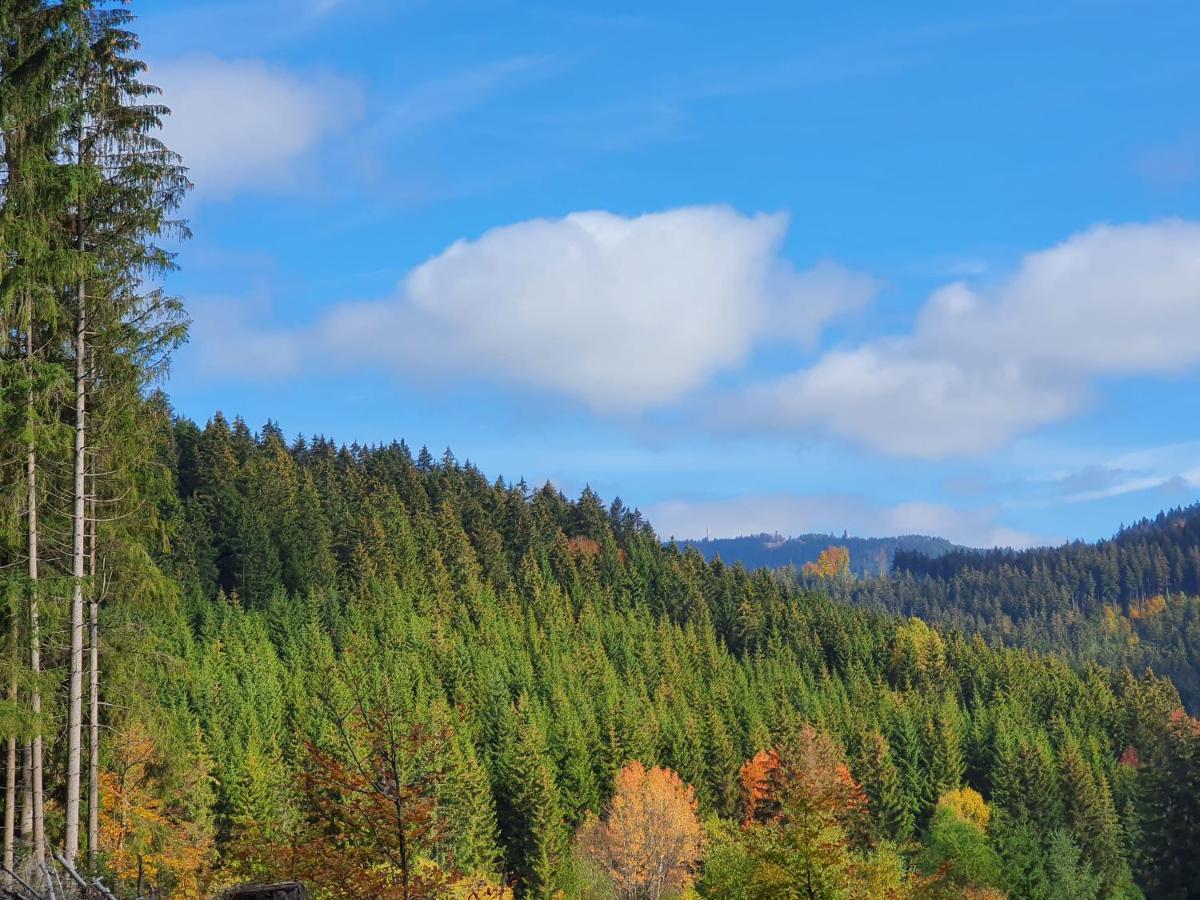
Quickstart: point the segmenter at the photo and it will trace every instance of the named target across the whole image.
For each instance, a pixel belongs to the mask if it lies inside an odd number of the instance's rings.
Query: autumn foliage
[[[866,795],[852,775],[839,750],[829,737],[806,724],[801,727],[794,738],[775,749],[759,752],[743,766],[741,773],[743,823],[745,827],[774,822],[800,813],[830,816],[857,836],[864,826],[867,809]]]
[[[779,814],[779,797],[781,786],[781,768],[778,750],[767,750],[758,752],[741,767],[740,780],[743,814],[743,825],[747,827],[756,822],[772,822]]]
[[[442,778],[441,761],[447,749],[446,736],[421,724],[407,723],[389,710],[370,707],[360,701],[336,718],[337,739],[327,747],[305,742],[306,766],[299,784],[300,817],[291,831],[274,840],[265,840],[266,830],[244,835],[236,848],[245,869],[303,881],[325,898],[393,898],[411,900],[444,896],[453,878],[428,858],[443,829],[437,817],[436,790]]]
[[[703,837],[693,790],[670,769],[655,767],[647,770],[639,761],[632,761],[616,774],[615,792],[603,820],[591,817],[580,830],[579,843],[582,850],[612,882],[615,896],[624,900],[654,900],[677,895],[691,885],[694,871],[703,851]]]
[[[816,562],[805,563],[803,570],[805,574],[823,577],[835,577],[848,575],[850,570],[849,550],[845,547],[839,546],[831,546],[825,550],[821,551]]]
[[[100,841],[110,869],[119,880],[135,887],[140,897],[148,888],[187,900],[204,896],[202,878],[211,862],[213,848],[208,834],[193,818],[180,791],[169,791],[160,779],[164,764],[164,756],[157,742],[140,723],[132,722],[113,738],[111,765],[100,772]]]
[[[850,773],[840,749],[829,736],[806,724],[773,750],[759,752],[741,768],[743,822],[740,842],[751,869],[751,897],[795,896],[844,896],[851,885],[875,881],[874,861],[863,855],[867,842],[867,802],[865,793]],[[886,882],[898,884],[897,877],[883,876]]]
[[[947,810],[960,820],[969,824],[981,832],[986,832],[991,815],[990,809],[979,792],[969,787],[948,791],[941,796],[938,803],[938,808]]]

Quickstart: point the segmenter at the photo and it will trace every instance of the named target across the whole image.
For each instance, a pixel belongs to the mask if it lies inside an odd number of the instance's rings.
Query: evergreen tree
[[[557,783],[542,730],[529,708],[528,700],[506,716],[500,736],[501,740],[496,766],[496,791],[499,822],[505,840],[507,865],[525,894],[531,897],[548,897],[553,894],[557,869],[566,850],[566,833]]]
[[[912,809],[906,801],[902,777],[894,761],[886,739],[878,730],[872,730],[863,737],[856,773],[868,797],[868,805],[873,827],[877,837],[902,842],[908,841],[914,835],[915,823]]]
[[[498,871],[500,863],[496,811],[492,788],[486,770],[478,759],[474,745],[463,729],[453,731],[445,779],[440,791],[446,824],[449,862],[453,869],[464,872],[491,874]]]

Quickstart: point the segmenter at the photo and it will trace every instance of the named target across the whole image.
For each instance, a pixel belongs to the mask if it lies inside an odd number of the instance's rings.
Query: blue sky
[[[574,3],[359,0],[240,0],[231,4],[143,0],[134,6],[152,74],[174,111],[165,138],[183,154],[197,186],[186,207],[196,237],[181,248],[171,287],[185,298],[195,325],[167,386],[179,412],[204,421],[216,410],[297,432],[372,443],[397,437],[469,458],[489,474],[617,495],[647,512],[665,537],[776,531],[930,532],[980,546],[1104,537],[1122,523],[1200,497],[1200,63],[1200,5],[1169,0],[1014,3],[746,3]]]

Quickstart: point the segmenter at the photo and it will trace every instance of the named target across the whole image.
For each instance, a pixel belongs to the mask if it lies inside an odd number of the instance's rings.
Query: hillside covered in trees
[[[785,538],[779,535],[761,534],[729,538],[707,538],[700,540],[685,540],[676,542],[683,548],[694,548],[710,561],[718,557],[727,564],[742,564],[746,569],[800,567],[816,562],[821,551],[836,543],[849,551],[851,571],[860,576],[887,574],[892,568],[896,553],[919,553],[933,559],[960,548],[943,538],[917,535],[877,538],[862,538],[845,535],[805,534]]]
[[[847,602],[940,623],[983,636],[990,641],[1062,654],[1080,661],[1094,661],[1140,671],[1148,667],[1174,681],[1192,712],[1200,708],[1200,504],[1161,513],[1122,530],[1110,540],[1027,550],[957,551],[935,557],[913,552],[897,552],[892,573],[886,577],[857,579],[812,579],[802,573],[786,573],[785,579],[806,584]]]
[[[648,523],[618,501],[607,507],[589,490],[573,503],[554,490],[488,480],[472,465],[403,446],[342,447],[321,438],[287,443],[274,425],[257,435],[218,416],[204,428],[171,419],[160,401],[143,415],[158,424],[155,460],[175,487],[157,496],[159,538],[147,544],[165,592],[154,602],[109,604],[110,692],[120,691],[101,782],[121,801],[101,810],[111,871],[184,893],[223,881],[298,876],[328,896],[440,896],[473,884],[511,882],[520,896],[616,896],[624,861],[602,851],[601,826],[612,827],[618,785],[676,778],[675,803],[704,833],[678,871],[705,896],[1093,896],[1175,897],[1194,874],[1197,730],[1169,682],[1007,650],[781,587],[776,579],[662,546]]]
[[[623,503],[490,477],[452,454],[296,438],[217,414],[202,425],[176,415],[158,388],[167,358],[187,333],[182,304],[159,286],[175,262],[166,245],[187,231],[173,216],[189,186],[180,159],[156,137],[162,117],[124,7],[86,0],[0,0],[0,591],[4,636],[0,729],[4,808],[0,891],[17,898],[96,896],[99,876],[118,898],[203,898],[237,882],[300,878],[317,898],[913,898],[1186,898],[1200,895],[1200,727],[1167,677],[989,644],[982,637],[824,597],[832,584],[857,603],[892,607],[886,581],[854,581],[837,553],[818,583],[798,585],[663,544],[649,523]],[[951,554],[944,570],[895,575],[897,585],[997,579],[1013,565],[987,556],[978,576]]]

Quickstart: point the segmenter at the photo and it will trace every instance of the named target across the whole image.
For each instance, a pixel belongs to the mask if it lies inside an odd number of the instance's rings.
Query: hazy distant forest
[[[4,812],[1,888],[12,896],[69,896],[68,864],[126,897],[209,897],[235,883],[300,878],[315,897],[480,898],[1183,898],[1200,896],[1200,724],[1184,710],[1197,707],[1198,515],[1188,510],[1126,531],[1110,542],[1019,554],[899,555],[892,576],[855,578],[837,551],[808,573],[752,572],[664,544],[636,510],[586,491],[578,498],[489,477],[451,453],[297,438],[216,414],[203,425],[176,416],[157,385],[188,324],[181,302],[162,289],[187,226],[175,218],[189,181],[181,160],[155,137],[162,116],[124,7],[85,0],[0,0],[0,588],[5,622],[0,717]]]

